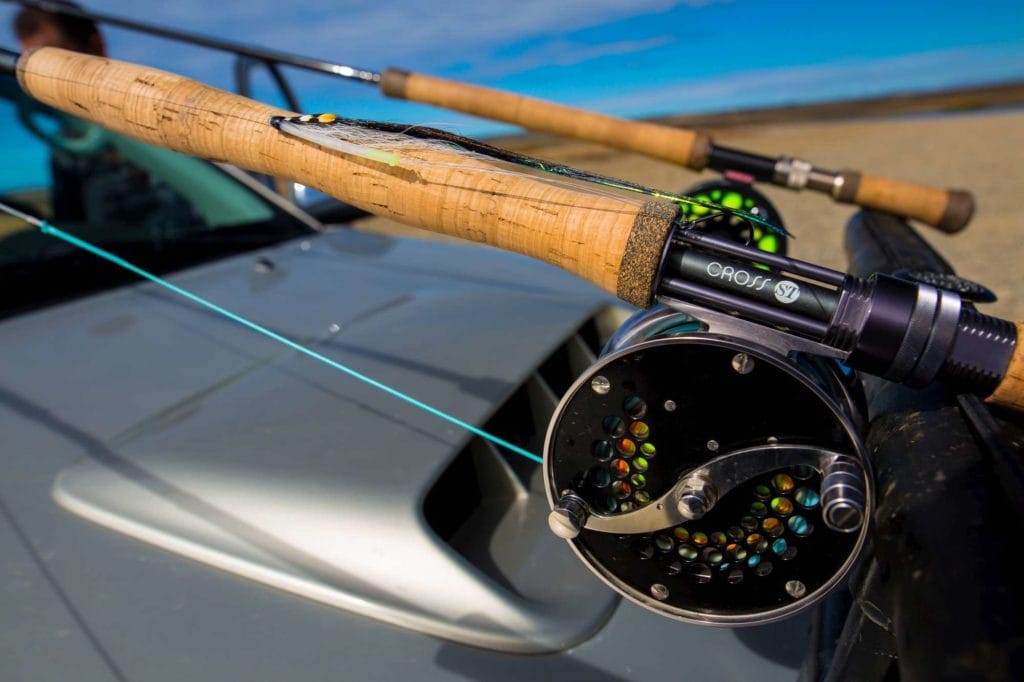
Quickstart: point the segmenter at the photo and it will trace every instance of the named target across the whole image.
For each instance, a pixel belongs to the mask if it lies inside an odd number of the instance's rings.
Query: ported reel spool
[[[680,203],[683,220],[700,220],[703,230],[752,246],[767,252],[783,255],[787,254],[788,242],[784,232],[775,232],[764,226],[729,213],[717,212],[704,206]],[[785,229],[781,215],[770,201],[749,183],[725,178],[717,178],[686,188],[681,194],[705,203],[710,203],[750,213],[781,229]]]
[[[863,424],[859,386],[837,363],[810,356],[789,355],[732,337],[700,331],[698,323],[676,311],[661,307],[638,314],[626,324],[595,364],[570,388],[553,417],[545,445],[545,470],[552,531],[567,540],[586,565],[620,594],[658,613],[689,622],[733,626],[772,622],[806,609],[833,589],[851,568],[865,540],[872,499],[860,438]]]

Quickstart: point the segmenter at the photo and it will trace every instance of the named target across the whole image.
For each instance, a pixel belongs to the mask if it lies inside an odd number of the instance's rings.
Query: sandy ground
[[[1018,110],[960,114],[940,114],[811,123],[764,124],[710,131],[718,144],[772,156],[787,155],[803,158],[823,168],[852,168],[870,174],[936,186],[966,189],[973,193],[978,206],[969,228],[956,235],[947,235],[922,225],[919,232],[949,260],[962,276],[982,282],[997,292],[1000,301],[984,307],[984,312],[1012,319],[1024,319],[1024,277],[1018,259],[1024,260],[1024,223],[1021,219],[1024,196],[1024,113]],[[848,205],[838,204],[822,194],[766,186],[760,188],[777,205],[790,232],[797,237],[791,242],[790,255],[839,269],[846,269],[842,244],[843,226],[856,209]],[[526,153],[651,186],[676,191],[713,176],[707,173],[700,174],[665,163],[587,143],[548,140],[540,146],[526,138],[508,144]],[[430,234],[376,217],[360,221],[359,228],[432,238]]]

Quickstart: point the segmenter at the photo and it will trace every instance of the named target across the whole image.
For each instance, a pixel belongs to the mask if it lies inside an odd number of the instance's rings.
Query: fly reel
[[[718,178],[685,188],[683,195],[701,202],[692,204],[683,202],[679,204],[685,220],[701,220],[703,229],[712,234],[716,234],[770,253],[786,254],[788,247],[782,217],[772,203],[760,192],[748,183],[726,178]],[[720,205],[727,209],[738,210],[755,216],[779,229],[775,231],[728,211],[723,212],[708,208],[708,204]]]
[[[851,568],[865,540],[872,497],[863,457],[860,386],[837,363],[812,356],[784,353],[739,338],[701,331],[697,322],[679,312],[661,307],[636,315],[619,332],[597,362],[572,385],[554,415],[545,442],[545,470],[552,531],[567,540],[585,564],[616,591],[647,608],[679,620],[717,625],[750,625],[778,620],[808,607],[833,589]]]

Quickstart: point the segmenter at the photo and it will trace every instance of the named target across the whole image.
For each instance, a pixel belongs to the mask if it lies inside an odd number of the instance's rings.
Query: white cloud
[[[998,49],[980,46],[972,48],[957,48],[875,60],[850,60],[806,66],[790,66],[772,69],[754,69],[683,81],[667,81],[665,85],[626,90],[622,96],[581,100],[577,105],[591,109],[630,116],[713,110],[738,106],[742,107],[825,100],[870,94],[934,88],[1021,77],[1022,68],[1016,54]]]
[[[475,79],[493,79],[538,68],[554,66],[563,67],[576,65],[597,58],[613,56],[624,56],[664,46],[675,42],[676,38],[672,36],[659,36],[646,39],[628,40],[592,45],[582,44],[563,39],[556,39],[514,57],[491,61],[477,66],[472,70]]]
[[[712,3],[707,0],[522,0],[450,0],[445,2],[358,0],[341,3],[324,0],[285,3],[278,0],[247,0],[243,2],[210,2],[206,0],[179,0],[163,3],[140,3],[127,0],[86,0],[85,4],[94,11],[294,53],[380,69],[388,65],[412,66],[418,69],[436,68],[452,62],[477,63],[503,47],[536,37],[558,38],[574,31],[609,23],[628,17],[663,12],[679,6],[699,7]],[[166,57],[166,43],[154,43],[149,46],[153,57]],[[562,43],[560,47],[584,50],[587,46]],[[575,62],[587,57],[557,56]],[[550,57],[553,49],[540,50]]]

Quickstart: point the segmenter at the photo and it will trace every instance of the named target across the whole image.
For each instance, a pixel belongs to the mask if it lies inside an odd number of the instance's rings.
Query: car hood
[[[148,282],[4,321],[0,326],[0,420],[17,447],[60,464],[51,491],[63,509],[144,541],[259,582],[389,623],[475,646],[522,652],[556,651],[588,637],[608,615],[616,600],[547,531],[537,468],[438,418]],[[555,352],[587,353],[576,332],[611,302],[610,297],[558,270],[487,248],[393,239],[343,230],[177,273],[171,281],[275,332],[469,423],[483,426],[515,394],[527,395],[535,419],[539,400],[549,412],[558,393],[535,372]]]

